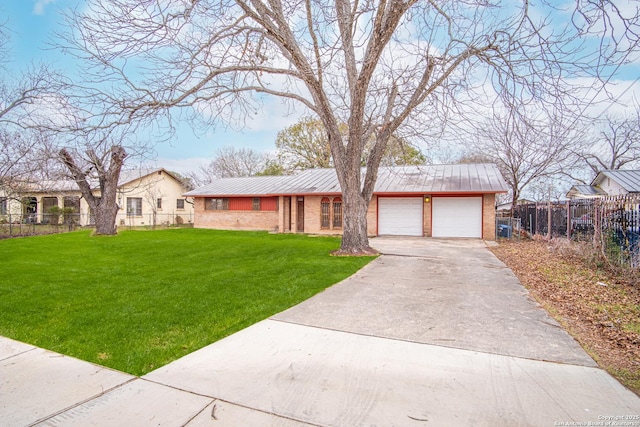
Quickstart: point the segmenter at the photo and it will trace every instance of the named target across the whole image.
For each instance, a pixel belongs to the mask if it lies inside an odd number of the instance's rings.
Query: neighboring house
[[[369,235],[402,235],[413,236],[495,238],[495,194],[507,192],[507,186],[496,166],[492,164],[461,164],[454,165],[412,166],[380,168],[374,192],[367,215]],[[341,234],[343,223],[343,200],[335,169],[312,169],[290,176],[274,176],[220,179],[208,185],[189,192],[185,196],[194,198],[195,208],[194,227],[205,228],[244,230],[265,230],[284,233]]]
[[[497,204],[496,209],[499,212],[509,212],[510,215],[510,213],[512,209],[512,203],[511,201],[503,203]],[[536,202],[531,200],[525,199],[518,199],[516,202],[516,206],[520,205],[524,205],[533,203],[537,203]]]
[[[185,199],[183,195],[188,189],[180,179],[166,169],[153,169],[122,171],[117,192],[117,201],[119,208],[116,225],[136,226],[162,224],[193,223],[193,201]],[[33,183],[22,190],[20,194],[12,198],[0,198],[0,215],[4,215],[6,221],[11,214],[11,221],[39,223],[61,222],[65,219],[51,213],[53,207],[73,209],[73,221],[79,225],[92,225],[93,217],[88,205],[82,196],[75,182],[70,180]],[[100,191],[96,183],[94,193],[99,197]]]
[[[590,185],[573,185],[567,194],[568,198],[573,199],[592,198],[606,196],[613,196],[634,193],[640,193],[640,170],[607,170],[599,173]]]
[[[588,199],[600,197],[607,195],[604,191],[599,188],[589,185],[573,185],[569,191],[566,195],[567,198],[572,199]]]

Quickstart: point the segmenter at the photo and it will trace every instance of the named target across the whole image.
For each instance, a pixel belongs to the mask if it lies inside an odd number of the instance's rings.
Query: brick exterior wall
[[[284,233],[291,232],[291,225],[290,210],[292,197],[279,196],[278,204],[279,208],[278,223],[278,231]]]
[[[305,196],[305,228],[304,226],[305,233],[327,235],[342,235],[342,228],[334,228],[331,223],[329,229],[321,229],[321,201],[323,197],[328,197],[332,202],[336,195],[327,196],[321,195],[323,196]],[[377,196],[373,196],[367,212],[367,228],[369,236],[375,236],[377,233]]]
[[[432,206],[431,202],[432,198],[431,195],[424,195],[423,198],[423,235],[426,237],[432,237]],[[428,197],[430,202],[425,202],[424,199]]]
[[[206,228],[230,230],[255,230],[278,231],[278,211],[246,211],[204,210],[204,198],[199,197],[195,199],[195,217],[194,226],[198,228]]]
[[[233,230],[260,230],[296,233],[297,227],[297,196],[288,197],[280,196],[279,201],[279,210],[275,212],[237,211],[218,211],[204,210],[204,198],[195,198],[195,217],[194,226],[200,228],[226,229]],[[333,228],[332,223],[329,229],[321,229],[321,201],[323,197],[328,197],[332,201],[336,196],[304,196],[304,233],[328,235],[342,235],[342,228]],[[495,240],[495,194],[484,194],[483,199],[483,215],[482,224],[483,240]],[[367,213],[368,236],[377,236],[378,198],[374,194]],[[424,236],[431,237],[432,217],[431,195],[423,196],[423,228]],[[424,202],[424,198],[429,196],[429,202]]]
[[[374,194],[370,203],[367,213],[367,230],[369,236],[377,236],[377,228],[378,198]]]
[[[334,228],[332,223],[333,207],[333,199],[340,196],[305,196],[304,229],[304,233],[328,235],[342,235],[342,227]],[[330,222],[328,230],[321,227],[321,201],[323,197],[327,197],[331,200],[330,207]]]
[[[495,194],[483,194],[483,221],[482,225],[483,231],[482,230],[484,240],[495,240],[496,231],[495,233],[496,216],[495,199]]]

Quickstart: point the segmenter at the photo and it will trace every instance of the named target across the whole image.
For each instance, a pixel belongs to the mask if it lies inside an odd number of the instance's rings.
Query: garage
[[[378,235],[423,236],[423,201],[422,197],[380,197],[378,200]]]
[[[433,237],[453,237],[482,238],[482,197],[433,197],[432,202],[432,233]]]

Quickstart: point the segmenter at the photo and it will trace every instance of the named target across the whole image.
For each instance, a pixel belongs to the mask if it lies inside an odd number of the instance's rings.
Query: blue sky
[[[83,5],[83,0],[1,0],[0,7],[0,20],[6,21],[11,39],[9,47],[11,53],[8,68],[16,73],[34,63],[45,62],[72,75],[77,71],[73,59],[50,48],[49,42],[56,32],[63,28],[62,12]],[[250,123],[248,129],[238,132],[219,130],[196,134],[187,123],[180,126],[176,137],[169,143],[165,143],[156,147],[157,153],[156,165],[181,172],[187,172],[210,160],[218,149],[225,146],[247,147],[259,151],[268,152],[274,150],[277,132],[296,121],[291,117],[259,117]]]
[[[59,52],[52,49],[47,45],[55,33],[63,28],[62,12],[78,7],[82,7],[84,0],[1,0],[0,5],[0,22],[5,22],[9,29],[11,62],[6,65],[8,69],[18,72],[33,63],[45,62],[72,75],[78,71],[72,58],[64,56]],[[274,151],[277,132],[294,123],[298,117],[284,115],[284,107],[280,107],[277,101],[270,104],[248,124],[247,128],[241,132],[218,130],[196,135],[187,124],[180,126],[177,136],[169,143],[158,145],[155,165],[160,166],[183,173],[196,169],[199,164],[204,164],[214,156],[217,149],[226,146],[246,147],[265,152]],[[640,65],[636,57],[633,64],[620,68],[612,80],[611,92],[625,100],[627,106],[640,99]],[[613,112],[621,112],[621,106],[609,109]]]

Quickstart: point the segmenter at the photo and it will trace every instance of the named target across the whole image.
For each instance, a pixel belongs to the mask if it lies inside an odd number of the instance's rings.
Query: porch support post
[[[290,202],[291,206],[291,228],[289,231],[292,233],[297,233],[298,226],[297,223],[298,218],[297,209],[298,204],[297,201],[297,196],[291,196]]]

